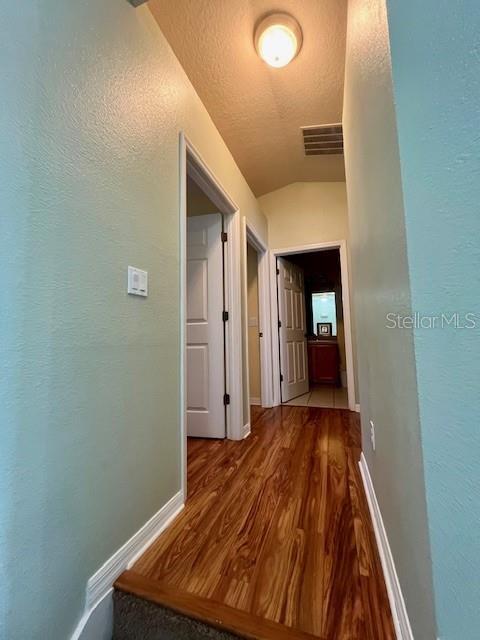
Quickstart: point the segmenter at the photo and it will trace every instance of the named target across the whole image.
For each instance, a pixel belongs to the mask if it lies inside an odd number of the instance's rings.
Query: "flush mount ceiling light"
[[[260,21],[255,30],[255,47],[261,59],[271,66],[278,68],[283,67],[290,63],[298,53],[302,45],[302,32],[299,24],[293,17],[288,14],[282,13],[275,13],[265,17]]]

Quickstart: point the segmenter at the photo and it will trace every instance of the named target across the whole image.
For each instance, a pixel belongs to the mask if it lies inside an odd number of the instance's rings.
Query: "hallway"
[[[290,406],[303,406],[323,408],[348,409],[348,393],[346,388],[342,387],[338,387],[331,385],[312,385],[308,392],[289,401],[283,404]]]
[[[177,592],[202,597],[203,610],[210,608],[223,628],[229,629],[228,619],[222,620],[222,604],[250,614],[250,621],[262,618],[326,640],[378,640],[395,638],[378,554],[357,463],[360,455],[360,432],[358,415],[347,411],[285,406],[274,409],[252,408],[252,436],[240,442],[196,439],[188,441],[188,478],[189,496],[185,509],[170,527],[117,583],[117,588],[162,603],[160,593]],[[146,578],[147,589],[136,590],[136,573]]]

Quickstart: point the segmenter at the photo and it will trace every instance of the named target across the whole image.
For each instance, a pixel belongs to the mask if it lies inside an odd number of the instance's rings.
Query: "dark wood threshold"
[[[315,636],[260,617],[215,601],[179,590],[169,585],[143,576],[131,570],[126,570],[117,580],[114,585],[115,589],[144,599],[221,630],[230,632],[251,640],[322,640]]]

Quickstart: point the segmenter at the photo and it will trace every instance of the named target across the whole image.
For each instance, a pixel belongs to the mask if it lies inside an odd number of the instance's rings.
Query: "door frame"
[[[355,384],[350,302],[349,279],[347,252],[347,244],[345,240],[334,241],[275,249],[270,251],[270,284],[271,334],[273,401],[273,406],[281,405],[280,368],[280,358],[278,338],[278,318],[276,258],[280,256],[286,257],[293,254],[319,252],[338,248],[340,255],[342,294],[342,302],[344,322],[347,380],[348,406],[351,411],[355,411],[356,407],[355,400]]]
[[[251,422],[250,417],[249,359],[248,340],[248,315],[247,266],[247,244],[251,245],[257,253],[258,259],[257,263],[259,315],[258,329],[263,335],[260,342],[260,365],[261,393],[260,402],[262,407],[273,407],[271,344],[270,294],[269,255],[267,244],[253,224],[244,217],[242,227],[242,243],[244,274],[244,283],[243,292],[245,304],[244,306],[245,346],[246,361],[245,366],[246,390],[248,401],[248,426]]]
[[[179,217],[180,257],[180,422],[182,477],[182,490],[185,500],[187,493],[187,467],[186,394],[187,379],[186,354],[186,323],[187,289],[186,267],[187,249],[186,241],[187,213],[187,175],[191,177],[217,207],[224,217],[224,228],[228,235],[228,240],[225,246],[225,301],[229,315],[225,335],[225,387],[230,396],[230,404],[226,405],[226,434],[228,439],[238,440],[243,437],[242,341],[241,292],[241,276],[239,251],[240,243],[240,212],[237,206],[186,135],[182,130],[179,136],[179,195],[180,213]]]

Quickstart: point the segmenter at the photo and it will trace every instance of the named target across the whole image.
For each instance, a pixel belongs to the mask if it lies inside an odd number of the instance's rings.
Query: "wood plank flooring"
[[[360,428],[357,414],[341,410],[283,406],[267,410],[252,406],[252,435],[241,442],[195,439],[188,442],[188,498],[185,510],[134,565],[133,573],[159,584],[164,589],[178,590],[326,640],[393,640],[395,636],[384,582],[370,518],[358,468],[360,449]]]

